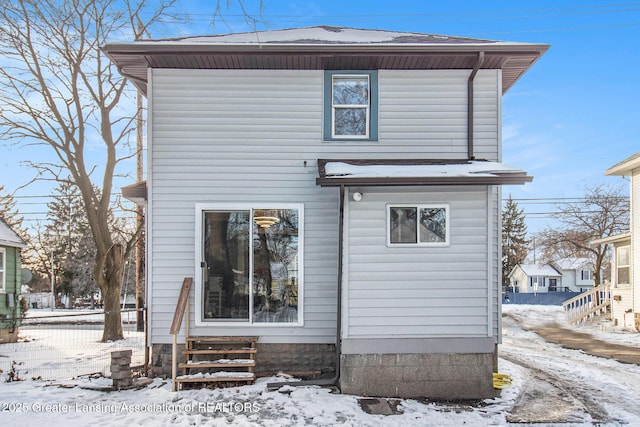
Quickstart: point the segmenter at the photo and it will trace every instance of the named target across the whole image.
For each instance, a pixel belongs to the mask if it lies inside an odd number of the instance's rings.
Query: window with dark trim
[[[377,120],[378,104],[377,71],[325,71],[324,92],[324,141],[377,141],[378,137]]]
[[[391,246],[444,246],[449,245],[449,205],[388,205],[387,210],[387,244]]]

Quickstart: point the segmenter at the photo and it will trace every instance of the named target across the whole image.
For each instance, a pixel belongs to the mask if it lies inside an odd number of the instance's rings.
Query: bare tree
[[[135,124],[135,104],[129,99],[130,89],[114,67],[100,52],[100,46],[116,34],[134,40],[147,32],[150,25],[157,23],[175,0],[16,0],[0,2],[0,55],[4,58],[0,72],[0,136],[23,145],[44,145],[51,149],[51,162],[30,165],[39,171],[38,178],[63,181],[66,176],[79,188],[91,231],[96,244],[96,255],[93,275],[104,297],[105,312],[104,341],[123,338],[119,304],[122,275],[126,255],[133,245],[135,238],[122,242],[116,239],[109,218],[110,201],[113,191],[113,179],[120,162],[136,154],[129,144]],[[89,160],[88,150],[103,152],[100,160],[91,164]]]
[[[601,270],[609,249],[607,245],[601,245],[591,246],[590,241],[629,231],[629,202],[628,197],[624,196],[620,187],[595,186],[590,188],[586,188],[584,196],[580,202],[567,204],[554,216],[564,227],[560,229],[554,228],[546,228],[536,236],[536,241],[544,247],[543,257],[549,260],[572,256],[590,257],[594,261],[595,269],[594,276],[596,284],[602,283]]]

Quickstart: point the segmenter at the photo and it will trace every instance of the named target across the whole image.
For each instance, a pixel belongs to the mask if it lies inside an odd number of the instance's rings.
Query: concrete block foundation
[[[283,344],[263,343],[257,342],[256,366],[254,371],[258,374],[268,374],[280,372],[288,373],[295,372],[320,371],[323,373],[335,371],[336,361],[335,345],[331,344]],[[152,348],[151,365],[151,375],[155,377],[171,377],[171,370],[172,344],[153,344]],[[182,352],[185,348],[185,344],[178,344],[178,363],[184,362],[185,358]]]
[[[408,398],[428,398],[454,400],[490,398],[494,396],[493,379],[494,355],[490,353],[440,354],[341,354],[341,369],[340,386],[342,393],[365,396]]]

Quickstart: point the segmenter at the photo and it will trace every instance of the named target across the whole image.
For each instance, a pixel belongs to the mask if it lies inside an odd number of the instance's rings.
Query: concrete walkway
[[[564,328],[557,324],[548,324],[541,327],[534,328],[533,331],[549,342],[555,343],[567,349],[580,350],[587,354],[616,360],[623,363],[635,364],[640,365],[640,347],[636,347],[611,343],[600,340],[589,334],[580,332],[570,329]]]

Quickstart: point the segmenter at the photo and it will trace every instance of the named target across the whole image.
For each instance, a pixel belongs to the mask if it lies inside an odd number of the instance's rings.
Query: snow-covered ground
[[[636,402],[640,392],[640,367],[590,356],[545,342],[527,328],[550,322],[565,324],[560,307],[512,305],[505,307],[504,328],[504,343],[501,347],[500,371],[512,376],[514,385],[503,390],[500,396],[473,405],[453,404],[408,400],[400,401],[398,415],[369,415],[360,408],[357,396],[334,394],[328,389],[316,387],[284,388],[279,391],[266,391],[266,383],[285,379],[276,377],[259,379],[254,385],[224,389],[171,392],[170,382],[156,379],[144,389],[115,392],[96,391],[93,387],[112,384],[108,378],[47,382],[30,380],[6,383],[6,372],[0,375],[0,418],[2,425],[84,426],[88,425],[219,426],[302,426],[307,425],[330,426],[340,425],[353,426],[504,426],[509,425],[514,413],[540,400],[535,396],[527,402],[527,391],[540,389],[547,382],[559,392],[555,401],[545,401],[547,411],[566,411],[574,425],[640,425],[640,408]],[[609,341],[640,346],[640,335],[582,329]]]

